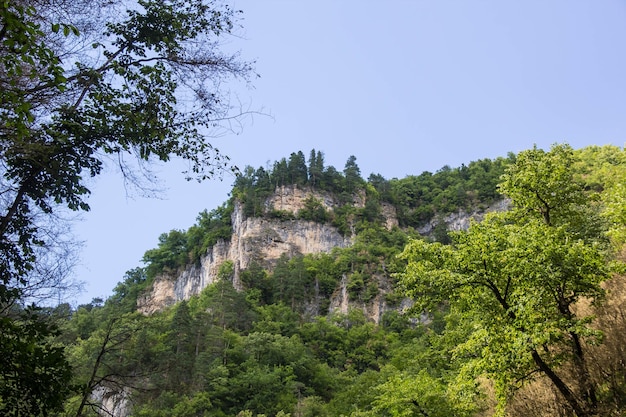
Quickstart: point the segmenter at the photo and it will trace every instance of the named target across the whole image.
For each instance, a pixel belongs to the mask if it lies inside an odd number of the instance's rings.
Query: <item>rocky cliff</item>
[[[199,263],[189,265],[183,270],[173,275],[164,274],[156,277],[150,289],[138,299],[138,310],[145,314],[150,314],[200,293],[203,289],[217,280],[219,268],[226,261],[232,262],[234,269],[233,284],[236,289],[241,290],[240,271],[245,269],[254,261],[271,268],[284,252],[290,255],[328,252],[337,247],[345,247],[351,244],[351,238],[342,236],[332,225],[302,220],[283,220],[244,216],[241,204],[236,203],[231,219],[233,228],[232,237],[227,241],[221,241],[209,249]],[[306,199],[312,196],[319,201],[326,209],[331,210],[340,204],[329,194],[291,186],[278,188],[274,194],[265,201],[266,211],[276,210],[297,214],[305,205]],[[330,301],[330,311],[347,312],[349,306],[362,308],[368,317],[378,322],[386,308],[384,297],[385,289],[391,290],[391,286],[384,277],[379,277],[382,293],[366,304],[357,306],[349,300],[344,278]],[[461,212],[430,222],[421,229],[420,233],[428,235],[439,222],[444,221],[450,230],[460,230],[468,227],[470,218],[482,218],[483,211],[469,214]],[[394,206],[383,204],[382,211],[387,229],[398,225]],[[355,194],[352,204],[357,207],[363,207],[365,203],[365,194]],[[489,210],[505,210],[507,205],[503,202]]]
[[[449,214],[443,217],[435,217],[423,226],[418,229],[418,231],[421,235],[428,236],[432,233],[437,225],[442,222],[445,223],[447,230],[452,231],[459,231],[468,229],[472,220],[481,221],[488,212],[499,212],[509,210],[511,202],[507,199],[504,199],[497,202],[483,210],[476,210],[470,213],[463,211]]]
[[[302,254],[327,252],[336,247],[344,247],[350,244],[350,239],[343,236],[331,225],[301,220],[281,220],[261,218],[245,218],[241,204],[235,204],[232,219],[233,233],[229,241],[221,241],[209,249],[199,264],[190,265],[175,276],[165,275],[158,276],[153,283],[152,288],[138,300],[139,311],[145,314],[151,314],[177,302],[198,294],[217,279],[219,268],[225,261],[231,261],[234,266],[234,275],[233,284],[236,289],[241,289],[238,272],[247,268],[252,261],[257,261],[270,266],[284,253],[292,255],[298,253]],[[266,208],[296,213],[304,207],[304,202],[311,194],[329,210],[339,204],[328,195],[292,187],[281,187],[265,202]],[[355,205],[363,204],[357,195]]]

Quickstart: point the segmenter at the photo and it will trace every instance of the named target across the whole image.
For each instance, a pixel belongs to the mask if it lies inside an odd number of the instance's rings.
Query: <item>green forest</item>
[[[220,49],[218,37],[236,33],[241,13],[218,1],[139,0],[130,7],[123,0],[83,0],[71,2],[0,1],[0,415],[11,417],[201,417],[410,416],[429,417],[626,416],[626,251],[626,150],[610,145],[574,149],[566,143],[555,143],[549,150],[536,147],[494,159],[483,159],[397,179],[373,173],[364,179],[355,156],[349,156],[343,169],[326,165],[322,150],[296,151],[267,167],[239,169],[211,143],[223,122],[227,126],[245,115],[232,110],[222,82],[257,78],[253,63]],[[230,198],[219,207],[202,211],[188,229],[165,231],[136,268],[127,271],[108,298],[81,305],[55,302],[55,295],[74,290],[70,277],[77,244],[67,232],[73,214],[88,211],[91,182],[112,162],[130,188],[150,190],[152,162],[186,161],[186,178],[203,180],[236,173]],[[286,253],[270,264],[259,258],[240,271],[230,260],[221,263],[214,281],[196,295],[146,315],[138,310],[157,282],[172,282],[188,267],[200,264],[212,248],[233,238],[232,215],[239,209],[245,218],[274,222],[288,228],[303,224],[330,227],[350,244],[317,253]],[[267,200],[286,186],[309,195],[298,211],[278,210]],[[467,229],[451,230],[449,215],[480,213]],[[330,301],[344,290],[349,307],[342,314]],[[385,305],[378,320],[372,319],[367,306]]]
[[[355,416],[620,415],[626,400],[623,361],[622,264],[626,225],[623,182],[626,178],[626,151],[610,146],[574,150],[566,145],[556,145],[548,151],[533,149],[493,161],[487,159],[430,173],[388,180],[377,174],[362,180],[354,157],[350,157],[342,173],[320,163],[320,177],[311,175],[311,161],[319,161],[324,155],[313,150],[307,167],[300,151],[274,164],[271,172],[247,167],[234,184],[231,199],[217,209],[199,214],[196,225],[162,234],[156,248],[145,251],[145,266],[128,271],[110,298],[72,308],[68,303],[37,311],[59,329],[49,340],[50,346],[64,350],[72,371],[68,394],[56,416],[99,415],[105,393],[113,393],[124,402],[128,416]],[[271,271],[255,264],[240,274],[245,289],[237,292],[232,284],[233,264],[228,262],[221,265],[219,280],[194,297],[147,317],[137,312],[137,299],[159,273],[173,276],[188,263],[197,262],[209,246],[230,237],[229,216],[236,201],[242,204],[248,216],[266,216],[285,223],[296,219],[329,223],[341,230],[354,230],[353,245],[326,253],[283,256]],[[425,238],[412,227],[420,224],[411,215],[419,206],[433,218],[460,210],[484,207],[503,198],[511,199],[511,210],[491,214],[465,231],[449,232],[441,227]],[[330,212],[311,201],[301,212],[279,214],[262,208],[273,187],[291,185],[335,194],[342,205]],[[384,294],[391,308],[377,324],[356,307],[345,314],[329,311],[328,301],[345,277],[350,299],[366,303],[379,293],[381,275],[393,282],[393,290]],[[395,205],[401,226],[385,229],[379,213],[382,201]],[[366,194],[367,202],[360,208],[353,206],[350,192]],[[323,300],[315,316],[305,309],[314,296]],[[407,296],[415,302],[410,310],[400,307]],[[297,178],[297,165],[307,174]],[[421,205],[413,201],[421,195]]]

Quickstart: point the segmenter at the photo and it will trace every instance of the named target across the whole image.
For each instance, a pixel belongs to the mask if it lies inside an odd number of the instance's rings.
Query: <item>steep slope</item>
[[[332,224],[297,219],[285,220],[263,217],[245,217],[241,202],[236,202],[231,218],[233,232],[230,240],[221,240],[207,250],[199,262],[190,264],[175,273],[162,273],[155,278],[151,286],[138,300],[138,310],[144,314],[152,314],[178,302],[199,294],[204,288],[217,281],[220,267],[224,262],[229,261],[233,264],[233,286],[238,290],[243,290],[239,272],[248,268],[253,261],[271,270],[281,255],[310,254],[329,252],[333,249],[348,247],[352,242],[352,237],[343,236]],[[276,211],[291,214],[294,219],[306,206],[306,200],[313,198],[320,202],[326,210],[333,210],[341,205],[331,194],[291,185],[278,187],[264,202],[265,212]],[[433,220],[418,231],[424,235],[429,235],[439,223],[444,222],[450,230],[461,230],[468,227],[470,218],[481,219],[483,212],[478,210],[470,214],[460,211],[437,220]],[[366,303],[357,303],[372,320],[378,322],[387,308],[384,295],[393,289],[386,277],[380,276],[379,281],[380,293]],[[346,277],[343,277],[330,302],[330,311],[346,312],[356,301],[349,298]],[[393,205],[383,203],[381,209],[384,227],[390,229],[399,225]],[[365,193],[358,193],[353,196],[352,206],[365,207]],[[498,202],[489,210],[503,210],[507,208],[507,202]],[[311,310],[315,311],[316,307],[312,305]]]
[[[451,311],[434,309],[432,315],[402,314],[402,310],[428,296],[439,297],[445,306],[460,299],[449,295],[451,275],[446,270],[440,275],[443,291],[435,294],[430,284],[416,290],[410,300],[397,290],[412,284],[402,280],[411,269],[423,280],[424,274],[399,255],[409,247],[428,246],[434,255],[470,248],[460,260],[443,266],[483,265],[484,256],[491,256],[496,267],[507,261],[517,268],[544,256],[554,239],[541,240],[542,232],[527,239],[504,238],[506,245],[483,251],[505,234],[489,234],[463,247],[464,238],[476,234],[462,233],[457,240],[446,232],[468,228],[471,218],[481,221],[485,212],[517,209],[499,194],[494,181],[503,168],[483,161],[464,167],[388,181],[378,175],[350,186],[333,168],[299,177],[280,170],[246,170],[227,203],[210,212],[203,211],[189,230],[174,230],[159,236],[159,246],[145,253],[146,268],[133,269],[106,304],[81,307],[72,320],[71,337],[79,367],[82,360],[85,376],[94,375],[90,362],[106,345],[111,329],[120,328],[121,344],[102,358],[107,377],[111,367],[120,371],[111,384],[99,384],[91,398],[118,417],[130,415],[165,417],[188,412],[221,415],[378,415],[397,412],[412,414],[418,405],[433,415],[492,415],[495,411],[492,383],[482,374],[477,382],[466,372],[471,361],[518,370],[520,356],[505,354],[503,361],[483,360],[486,326],[473,324],[486,314],[459,315],[482,297],[480,289],[468,291],[466,304]],[[603,304],[591,305],[587,299],[575,306],[575,313],[596,317],[590,332],[594,343],[585,347],[591,381],[602,389],[597,397],[604,414],[624,408],[623,333],[623,274],[606,282],[607,297]],[[591,195],[585,234],[598,233],[600,248],[609,243],[602,228],[619,248],[625,240],[624,150],[595,148],[584,151],[587,156],[567,165],[580,174],[584,190]],[[570,410],[546,378],[535,376],[527,388],[517,392],[505,409],[513,416],[570,415]],[[527,297],[534,277],[513,280],[502,285],[522,285],[518,300],[530,302],[530,320],[553,298]],[[519,205],[511,223],[515,232],[528,219]],[[570,364],[564,365],[564,382],[575,387],[580,378],[572,378]],[[502,249],[521,242],[527,248],[501,256]],[[522,340],[513,347],[524,347],[528,336],[510,339],[507,331],[501,332],[507,340]],[[542,178],[551,181],[559,171],[547,168]],[[422,234],[437,245],[412,240]],[[140,309],[147,315],[133,314],[140,293]],[[596,218],[604,208],[608,226]],[[544,320],[534,322],[541,329],[535,335],[544,334]],[[419,263],[425,259],[423,252],[414,254]],[[538,268],[538,276],[555,268]],[[561,351],[543,349],[541,355]],[[486,392],[476,392],[478,386],[486,387]],[[494,376],[509,371],[502,367]],[[475,272],[482,279],[482,266]],[[279,181],[297,181],[286,186]],[[488,315],[493,303],[486,303]]]
[[[231,261],[234,266],[233,286],[237,289],[241,289],[239,278],[240,271],[247,268],[251,261],[258,261],[269,268],[284,253],[291,255],[298,253],[302,254],[328,252],[336,247],[347,247],[350,243],[350,239],[341,235],[336,228],[328,224],[302,220],[281,220],[256,217],[244,217],[241,203],[235,203],[232,219],[233,233],[230,241],[221,241],[209,249],[201,259],[199,264],[191,264],[175,276],[168,274],[162,274],[156,277],[150,290],[140,297],[138,304],[139,311],[145,314],[151,314],[177,302],[198,294],[207,286],[216,281],[220,266],[226,261]],[[266,202],[267,209],[296,213],[304,207],[304,201],[311,196],[322,201],[325,207],[331,209],[337,204],[329,195],[301,189],[294,186],[279,188]]]

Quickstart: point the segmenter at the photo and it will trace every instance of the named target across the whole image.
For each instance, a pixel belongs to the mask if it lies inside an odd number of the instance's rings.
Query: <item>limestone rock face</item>
[[[124,417],[129,416],[131,412],[130,395],[130,389],[125,387],[120,390],[115,390],[102,386],[97,386],[92,393],[92,400],[100,404],[103,415],[114,417]]]
[[[234,266],[234,275],[233,284],[236,289],[241,289],[239,274],[241,270],[246,269],[253,260],[270,267],[284,252],[289,255],[328,252],[336,247],[346,247],[351,243],[350,239],[343,236],[332,225],[300,220],[283,221],[256,217],[245,218],[241,204],[236,204],[232,216],[233,233],[229,241],[221,241],[209,249],[199,264],[190,265],[173,276],[169,275],[161,275],[156,278],[151,289],[138,299],[139,312],[150,314],[200,293],[205,287],[215,282],[221,265],[226,261],[231,261]],[[319,200],[328,208],[334,207],[337,203],[327,195],[299,189],[295,187],[280,187],[275,194],[266,201],[266,207],[296,213],[303,208],[305,199],[312,195]]]
[[[154,281],[151,290],[139,296],[137,302],[139,311],[144,314],[149,315],[175,303],[176,301],[174,290],[175,282],[164,277],[159,276]]]
[[[337,247],[345,247],[351,244],[351,238],[342,236],[332,225],[302,220],[282,220],[259,217],[245,217],[242,205],[236,202],[231,219],[234,232],[229,241],[220,241],[209,249],[197,264],[188,265],[185,269],[173,274],[166,274],[156,277],[151,288],[138,299],[138,310],[145,314],[151,314],[198,294],[205,288],[217,280],[220,267],[226,261],[232,262],[234,268],[233,285],[237,290],[243,290],[240,278],[240,272],[248,268],[252,262],[256,262],[271,270],[281,255],[307,254],[328,252]],[[297,214],[305,205],[306,200],[312,196],[319,201],[327,210],[331,210],[340,204],[331,194],[290,186],[276,188],[276,192],[265,201],[264,206],[266,211],[278,210]],[[330,311],[348,312],[348,308],[362,308],[366,316],[378,322],[387,308],[384,295],[391,290],[391,285],[383,277],[379,277],[379,295],[366,304],[358,305],[348,297],[347,278],[344,277],[330,302]],[[482,219],[484,212],[470,213],[461,212],[449,215],[442,219],[434,219],[418,231],[424,235],[429,235],[441,220],[445,222],[449,230],[462,230],[468,228],[471,218]],[[398,226],[396,211],[392,205],[383,202],[381,211],[388,229]],[[353,195],[352,204],[357,207],[365,207],[365,192]],[[486,211],[501,211],[508,209],[508,202],[504,201]],[[311,311],[316,311],[316,306],[311,306]]]
[[[272,209],[296,213],[300,210],[305,207],[305,201],[311,195],[320,201],[326,209],[332,209],[337,205],[337,201],[333,198],[331,194],[324,192],[317,192],[293,186],[282,186],[277,188],[273,195],[268,198],[265,203],[265,207],[269,210]]]
[[[381,204],[382,208],[381,212],[385,220],[385,225],[388,230],[390,230],[394,227],[398,227],[399,225],[396,208],[392,205],[388,203],[384,202]]]
[[[348,278],[344,275],[341,280],[339,286],[331,298],[329,308],[329,313],[336,313],[347,314],[350,309],[358,309],[362,310],[365,316],[376,323],[380,323],[384,313],[392,308],[387,305],[386,295],[392,291],[392,285],[386,276],[378,275],[374,277],[378,282],[378,286],[379,290],[377,295],[373,299],[366,302],[357,302],[349,298],[348,287]]]
[[[486,213],[493,212],[500,212],[508,210],[510,207],[511,202],[508,200],[501,200],[484,210],[476,210],[470,213],[463,211],[461,211],[447,215],[443,219],[435,217],[425,225],[417,229],[421,235],[430,235],[438,224],[441,222],[445,223],[449,231],[459,231],[468,229],[472,220],[481,221],[484,217]]]

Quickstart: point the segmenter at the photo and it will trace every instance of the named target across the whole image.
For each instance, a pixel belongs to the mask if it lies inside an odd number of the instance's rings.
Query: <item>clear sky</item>
[[[390,178],[435,171],[445,165],[455,167],[484,157],[493,158],[530,148],[535,144],[546,149],[555,142],[567,142],[575,148],[608,144],[623,146],[626,140],[626,2],[617,0],[536,0],[514,1],[484,0],[377,0],[237,0],[232,4],[243,11],[242,28],[226,47],[240,49],[244,59],[256,60],[259,77],[251,90],[232,84],[242,102],[273,117],[257,116],[246,122],[241,134],[221,136],[213,143],[239,166],[263,166],[296,151],[322,150],[327,164],[341,170],[349,156],[354,154],[365,178],[374,172]],[[144,251],[157,246],[157,236],[172,229],[188,229],[200,211],[215,208],[226,201],[234,178],[200,183],[184,181],[180,166],[161,166],[163,190],[160,200],[127,195],[121,179],[112,171],[92,185],[91,210],[75,225],[76,234],[85,244],[75,278],[86,282],[86,292],[71,302],[84,303],[95,297],[107,297],[126,271],[140,265]]]

